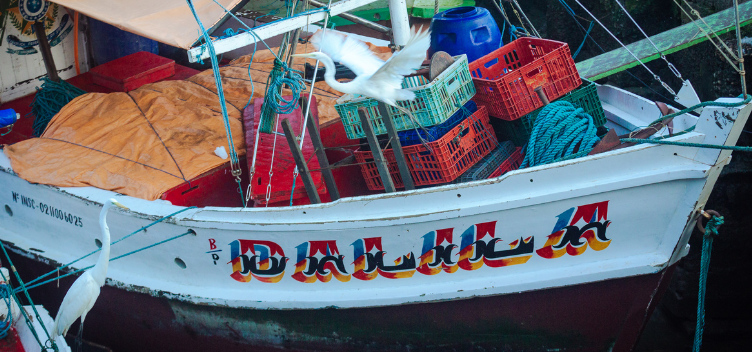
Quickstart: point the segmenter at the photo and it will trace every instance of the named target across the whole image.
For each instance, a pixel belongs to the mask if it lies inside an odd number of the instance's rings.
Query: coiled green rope
[[[593,118],[581,108],[577,108],[569,102],[563,101],[556,101],[543,108],[536,118],[534,127],[529,140],[526,153],[521,168],[546,164],[586,156],[600,140],[596,133],[597,129],[593,122]]]
[[[49,122],[64,106],[77,97],[86,93],[86,92],[68,83],[62,79],[58,82],[53,81],[46,77],[40,79],[43,83],[40,88],[37,88],[37,92],[31,105],[32,108],[31,113],[35,118],[33,126],[33,137],[39,137],[44,132]]]
[[[272,133],[274,126],[274,114],[291,114],[297,107],[301,92],[305,89],[301,71],[290,68],[286,63],[278,59],[275,59],[273,69],[268,78],[266,91],[263,104],[259,125],[260,131],[266,133]],[[284,99],[281,93],[282,89],[285,85],[292,91],[292,97],[290,100]]]

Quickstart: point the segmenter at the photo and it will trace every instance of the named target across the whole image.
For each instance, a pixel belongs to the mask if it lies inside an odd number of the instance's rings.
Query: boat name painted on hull
[[[12,197],[13,201],[29,208],[33,209],[37,209],[42,213],[58,219],[75,226],[83,227],[83,221],[81,217],[72,214],[49,205],[20,194],[16,192],[12,192]]]
[[[422,238],[422,248],[417,256],[414,250],[398,257],[393,265],[385,264],[385,252],[382,246],[382,237],[359,238],[351,244],[354,261],[348,266],[346,256],[340,253],[337,240],[314,240],[304,242],[295,247],[296,253],[292,279],[303,283],[328,282],[334,278],[341,282],[348,282],[353,278],[365,281],[372,280],[379,276],[389,279],[409,278],[418,273],[425,275],[436,275],[442,272],[451,274],[461,269],[468,271],[477,270],[484,266],[495,268],[524,264],[535,255],[548,259],[555,259],[565,255],[576,256],[583,254],[588,247],[596,251],[605,250],[612,241],[606,237],[606,230],[611,223],[608,219],[608,200],[571,208],[556,216],[556,224],[542,247],[536,250],[534,236],[517,238],[508,244],[509,249],[503,249],[499,243],[501,239],[497,237],[497,220],[471,225],[457,237],[453,227],[427,232]],[[272,241],[244,239],[238,239],[229,243],[230,249],[231,278],[240,282],[249,282],[253,279],[268,283],[276,283],[284,278],[289,259],[280,245]],[[219,257],[216,240],[210,239],[210,252],[215,265]]]

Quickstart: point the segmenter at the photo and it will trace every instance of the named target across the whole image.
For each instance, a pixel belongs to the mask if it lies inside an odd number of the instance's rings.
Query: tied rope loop
[[[7,312],[5,317],[0,323],[0,340],[6,337],[12,324],[12,291],[7,284],[0,284],[0,297],[5,303],[7,307]]]
[[[705,306],[704,308],[707,277],[712,249],[712,243],[715,236],[718,236],[718,228],[724,223],[724,219],[717,211],[709,210],[706,212],[702,212],[703,216],[710,217],[708,222],[703,229],[699,218],[697,224],[703,235],[703,242],[701,254],[701,262],[699,282],[698,296],[697,317],[695,334],[693,348],[693,352],[699,352],[701,347],[705,321]]]
[[[273,69],[269,77],[261,115],[260,130],[266,133],[271,133],[271,129],[273,124],[273,114],[291,114],[298,106],[298,102],[301,92],[306,88],[303,80],[301,71],[290,68],[287,63],[275,58]],[[290,100],[284,99],[282,95],[282,89],[286,86],[291,91],[292,97]]]
[[[559,101],[550,104],[543,108],[538,115],[527,146],[527,152],[521,168],[546,164],[586,156],[600,140],[597,135],[597,129],[594,124],[592,116],[584,112],[583,108],[575,108],[571,103],[564,101]]]

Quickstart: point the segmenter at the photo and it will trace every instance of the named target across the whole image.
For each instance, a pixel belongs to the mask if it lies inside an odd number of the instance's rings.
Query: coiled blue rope
[[[713,238],[718,235],[718,227],[724,223],[724,217],[713,215],[706,225],[703,241],[701,256],[701,264],[700,271],[698,295],[697,318],[695,335],[694,339],[693,352],[699,352],[701,348],[705,322],[705,299],[707,276],[711,257]]]
[[[6,337],[9,331],[12,324],[12,291],[7,284],[0,284],[0,297],[6,304],[7,308],[7,312],[6,316],[3,321],[0,321],[0,340]]]
[[[536,118],[533,130],[528,143],[526,155],[520,168],[546,164],[576,158],[587,155],[600,140],[596,133],[597,129],[591,116],[582,109],[574,107],[571,103],[564,101],[552,102],[542,109]]]

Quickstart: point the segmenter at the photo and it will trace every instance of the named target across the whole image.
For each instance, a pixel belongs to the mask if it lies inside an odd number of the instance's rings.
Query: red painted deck
[[[25,350],[18,335],[16,328],[11,328],[6,337],[0,340],[0,352],[24,352]]]

